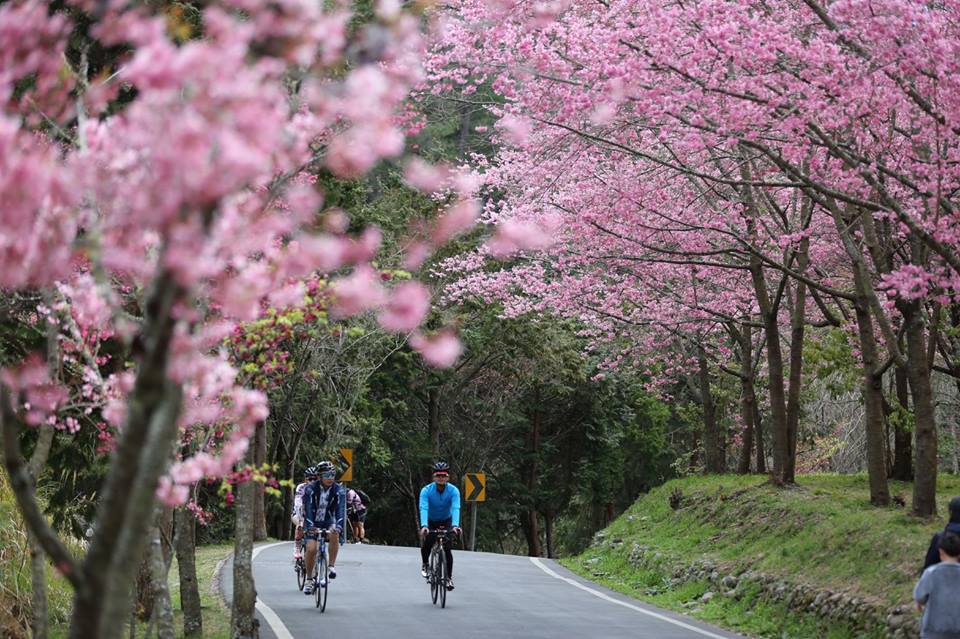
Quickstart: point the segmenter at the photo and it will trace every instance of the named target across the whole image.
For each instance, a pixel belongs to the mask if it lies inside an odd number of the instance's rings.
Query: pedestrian
[[[365,521],[370,498],[363,490],[350,488],[347,491],[347,505],[348,519],[352,528],[354,538],[357,543],[362,543],[365,539]]]
[[[946,531],[940,534],[938,548],[939,562],[925,569],[914,590],[914,599],[922,612],[921,629],[921,639],[960,639],[960,564],[960,535]]]
[[[927,551],[923,568],[925,570],[930,566],[940,563],[939,546],[940,537],[946,532],[951,532],[960,535],[960,496],[955,496],[950,500],[948,508],[949,514],[949,520],[943,531],[939,531],[934,534]]]

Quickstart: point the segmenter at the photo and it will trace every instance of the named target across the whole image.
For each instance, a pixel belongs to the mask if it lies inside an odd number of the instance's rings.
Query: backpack
[[[360,489],[356,488],[355,491],[359,497],[362,503],[365,508],[369,506],[370,501],[370,497],[366,493]]]

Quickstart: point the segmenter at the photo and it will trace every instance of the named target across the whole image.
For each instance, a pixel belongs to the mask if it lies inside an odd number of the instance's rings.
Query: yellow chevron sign
[[[464,490],[465,500],[469,502],[483,502],[486,498],[486,478],[485,473],[464,473]]]
[[[343,469],[339,479],[341,482],[352,481],[353,477],[353,449],[347,448],[340,448],[339,451],[340,455],[339,456],[340,467]]]

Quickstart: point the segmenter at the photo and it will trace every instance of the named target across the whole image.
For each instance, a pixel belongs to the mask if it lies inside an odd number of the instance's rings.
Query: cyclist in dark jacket
[[[315,470],[320,479],[309,484],[304,491],[303,499],[305,539],[307,539],[306,560],[307,575],[312,575],[316,558],[318,534],[310,529],[326,529],[329,554],[328,575],[320,575],[321,582],[328,578],[333,580],[337,576],[335,565],[339,547],[339,538],[344,529],[345,507],[345,492],[342,486],[335,482],[336,470],[332,462],[324,461],[316,466]],[[303,590],[307,595],[312,594],[313,584],[309,581]]]
[[[951,532],[960,535],[960,496],[956,496],[951,499],[948,506],[949,512],[949,520],[943,531],[939,531],[934,534],[927,551],[923,568],[924,570],[930,566],[940,562],[939,548],[941,536],[946,532]]]

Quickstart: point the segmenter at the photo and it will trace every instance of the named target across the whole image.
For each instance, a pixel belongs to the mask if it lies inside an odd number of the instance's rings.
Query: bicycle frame
[[[457,535],[451,530],[443,528],[429,530],[427,534],[435,534],[436,538],[431,548],[428,581],[430,586],[432,603],[436,604],[439,598],[441,608],[445,608],[447,592],[446,581],[449,576],[447,572],[448,568],[446,560],[446,554],[447,544]]]
[[[315,603],[316,607],[320,608],[321,612],[325,611],[327,601],[329,582],[329,578],[326,572],[328,564],[328,546],[327,535],[332,531],[328,529],[311,528],[308,532],[310,535],[316,533],[318,537],[317,556],[315,559],[313,573],[311,576],[314,591]],[[321,564],[323,567],[323,574],[320,578],[320,570]]]

